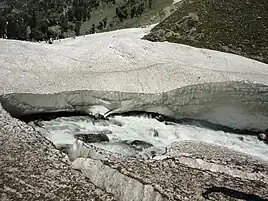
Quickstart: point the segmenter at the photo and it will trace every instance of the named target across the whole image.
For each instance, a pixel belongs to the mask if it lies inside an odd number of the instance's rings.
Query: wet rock
[[[259,140],[264,142],[264,143],[268,144],[268,134],[263,133],[259,133],[261,134],[257,134],[259,135],[257,136]]]
[[[75,138],[82,141],[86,143],[91,143],[102,142],[106,142],[104,141],[108,142],[109,140],[108,136],[106,134],[102,133],[98,134],[77,134],[76,133]]]
[[[68,152],[70,145],[68,144],[59,144],[55,146],[57,147],[56,148],[60,151],[66,154],[68,154]]]
[[[159,135],[158,131],[154,129],[150,129],[150,135],[152,135],[154,137],[159,137]]]
[[[41,127],[45,125],[41,122],[43,121],[37,120],[35,120],[34,123],[35,125]]]
[[[266,140],[267,136],[267,135],[263,133],[259,133],[261,134],[258,134],[258,138],[261,142],[262,141]]]
[[[95,120],[110,120],[108,118],[104,116],[99,113],[94,114],[93,116]]]
[[[152,158],[156,157],[157,155],[156,151],[152,150],[154,151],[151,151],[151,154]]]
[[[165,119],[163,115],[158,115],[154,118],[157,120],[161,122],[163,122]]]
[[[151,148],[149,147],[153,147],[154,146],[150,143],[140,140],[134,140],[129,143],[130,145],[135,147],[139,150],[142,151],[140,150]]]
[[[33,121],[31,121],[26,124],[33,127],[36,126]]]
[[[170,121],[165,121],[165,123],[164,121],[165,125],[174,125],[172,126],[177,125],[179,125],[175,123]]]
[[[153,118],[153,114],[149,113],[148,116],[148,118],[152,119]]]

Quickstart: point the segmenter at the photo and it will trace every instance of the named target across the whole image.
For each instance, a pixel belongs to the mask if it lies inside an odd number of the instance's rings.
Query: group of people
[[[52,38],[50,38],[46,40],[46,43],[51,44],[53,44],[54,39]],[[39,43],[41,42],[40,40]]]

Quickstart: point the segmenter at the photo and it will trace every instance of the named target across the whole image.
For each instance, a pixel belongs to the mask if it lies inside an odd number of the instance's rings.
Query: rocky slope
[[[115,195],[120,200],[209,200],[234,200],[238,199],[247,200],[268,200],[266,186],[268,181],[267,162],[244,155],[234,151],[210,144],[187,141],[174,143],[163,156],[159,156],[152,159],[146,160],[138,157],[126,158],[111,156],[111,154],[102,150],[90,147],[78,141],[70,151],[73,156],[73,167],[80,170],[96,185]],[[99,175],[94,174],[95,170],[99,170]]]
[[[193,46],[228,52],[244,56],[264,62],[268,64],[268,40],[266,36],[268,35],[268,17],[266,13],[268,2],[264,0],[249,0],[245,1],[235,0],[221,0],[217,1],[209,0],[192,0],[194,1],[184,0],[178,10],[158,25],[146,36],[143,38],[152,41],[167,41],[177,43],[187,44]]]
[[[86,200],[89,198],[92,200],[115,200],[112,195],[109,194],[98,188],[91,183],[81,174],[71,168],[67,157],[59,151],[39,133],[34,130],[34,128],[9,116],[0,106],[0,161],[0,194],[1,200],[82,200]]]

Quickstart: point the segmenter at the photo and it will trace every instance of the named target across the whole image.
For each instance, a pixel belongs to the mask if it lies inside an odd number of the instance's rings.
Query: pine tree
[[[73,22],[74,18],[74,9],[73,8],[69,8],[67,12],[68,20],[69,21]]]
[[[80,21],[76,21],[75,28],[76,37],[77,36],[81,35],[80,34],[81,22]]]
[[[107,20],[106,16],[103,20],[103,28],[106,28],[107,24]]]
[[[148,0],[149,2],[149,7],[151,10],[152,6],[152,0]]]
[[[95,24],[93,24],[91,30],[90,29],[90,34],[94,34],[96,32],[95,29]]]
[[[7,26],[7,20],[4,16],[0,16],[0,38],[3,38],[5,33],[5,30]]]
[[[133,6],[131,9],[131,18],[134,18],[136,15],[137,11],[136,6]]]
[[[103,23],[104,22],[100,21],[97,27],[97,29],[101,31],[103,28]]]

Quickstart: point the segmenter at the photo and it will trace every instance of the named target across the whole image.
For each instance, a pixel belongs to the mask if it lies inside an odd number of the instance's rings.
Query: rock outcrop
[[[97,187],[93,184],[79,172],[72,169],[67,156],[59,151],[54,146],[32,127],[16,119],[14,119],[7,114],[0,105],[0,189],[0,196],[2,201],[17,200],[90,200],[116,200],[113,196]]]
[[[102,133],[100,134],[76,134],[74,135],[76,139],[82,140],[83,142],[88,143],[104,142],[108,142],[109,140],[108,136],[106,134]]]
[[[115,156],[110,153],[100,149],[89,147],[81,142],[76,142],[75,149],[70,150],[72,153],[76,152],[77,154],[72,163],[73,167],[80,170],[97,186],[113,194],[118,200],[204,200],[232,200],[236,199],[249,200],[268,200],[267,188],[268,180],[268,163],[264,161],[221,147],[205,143],[188,141],[174,143],[163,156],[158,156],[153,159],[145,160],[136,157],[128,158],[123,158],[119,155]]]

